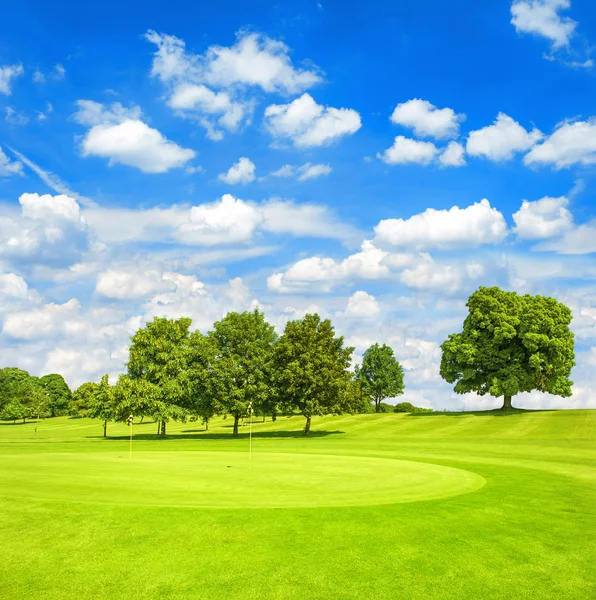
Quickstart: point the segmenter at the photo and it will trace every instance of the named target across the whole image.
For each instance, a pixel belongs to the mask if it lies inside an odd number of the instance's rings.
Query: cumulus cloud
[[[288,104],[274,104],[267,107],[265,111],[265,126],[273,137],[277,139],[290,139],[297,148],[304,148],[322,146],[330,143],[346,135],[351,135],[360,129],[361,121],[359,113],[353,109],[328,107],[317,104],[307,92]]]
[[[150,31],[144,37],[157,46],[152,65],[151,74],[167,86],[169,95],[167,103],[180,116],[194,119],[207,130],[207,136],[214,140],[222,139],[225,131],[235,131],[244,123],[249,123],[254,107],[254,100],[247,96],[247,90],[257,87],[268,93],[292,94],[301,92],[324,80],[318,68],[312,66],[304,69],[294,66],[289,55],[289,49],[285,44],[258,33],[239,32],[235,45],[229,47],[213,45],[202,55],[187,52],[184,41],[173,36]]]
[[[117,270],[112,269],[98,274],[95,292],[105,297],[123,300],[146,298],[157,293],[175,289],[176,287],[167,273],[161,273],[157,271]]]
[[[375,297],[364,291],[357,291],[349,298],[344,315],[349,317],[364,318],[376,317],[380,311],[379,305]]]
[[[576,29],[577,23],[568,17],[559,15],[559,11],[570,8],[571,4],[570,0],[515,0],[511,6],[511,22],[518,33],[527,33],[547,38],[552,44],[553,50],[567,46]]]
[[[512,118],[503,113],[499,113],[496,120],[492,125],[470,132],[465,149],[469,155],[483,157],[495,161],[502,161],[511,159],[515,153],[528,150],[542,138],[543,134],[535,127],[532,131],[528,131]]]
[[[466,165],[465,156],[464,158],[465,152],[464,147],[459,143],[455,141],[451,141],[442,152],[439,157],[439,163],[444,167],[457,167]]]
[[[531,149],[522,161],[527,165],[553,165],[558,169],[578,165],[591,165],[596,164],[596,118],[592,117],[586,121],[566,122],[561,125],[548,137],[540,144]]]
[[[25,280],[20,276],[14,273],[5,273],[0,275],[0,314],[21,309],[25,306],[38,303],[40,301],[40,297],[36,290],[31,290]]]
[[[180,146],[164,137],[159,131],[150,127],[140,120],[141,112],[138,107],[127,109],[117,102],[106,108],[100,103],[80,99],[77,103],[79,110],[73,115],[77,122],[90,127],[80,143],[83,156],[93,155],[108,158],[110,166],[119,163],[137,168],[146,173],[162,173],[174,168],[182,167],[195,157],[195,151]]]
[[[0,93],[9,96],[12,92],[12,80],[23,75],[24,71],[22,64],[18,63],[13,65],[5,65],[0,67]]]
[[[439,109],[428,101],[420,99],[413,99],[397,105],[390,118],[391,122],[413,129],[416,136],[421,137],[432,137],[438,139],[450,138],[457,137],[459,130],[459,123],[465,119],[465,115],[461,114],[456,114],[454,110],[450,108]]]
[[[564,232],[562,236],[558,239],[546,242],[537,245],[532,249],[544,251],[553,251],[562,254],[576,255],[596,253],[596,219],[592,221],[572,228]]]
[[[241,157],[237,163],[233,164],[227,172],[219,175],[218,178],[222,181],[228,184],[233,185],[240,183],[248,183],[255,180],[255,165],[248,157]]]
[[[180,225],[175,233],[176,238],[185,243],[209,245],[242,243],[249,242],[252,238],[257,228],[263,220],[263,215],[259,209],[252,205],[234,197],[226,193],[218,202],[191,207],[188,222]]]
[[[439,290],[448,293],[453,293],[459,291],[462,281],[462,271],[452,264],[438,263],[429,255],[423,255],[414,267],[405,269],[400,276],[400,281],[409,287],[420,290]]]
[[[34,260],[45,263],[61,263],[75,260],[90,244],[87,223],[78,204],[73,198],[65,195],[33,194],[27,193],[20,195],[21,215],[16,217],[0,217],[0,255],[15,260]]]
[[[392,245],[420,248],[463,246],[474,246],[487,243],[496,244],[503,240],[507,234],[507,227],[504,217],[497,209],[492,207],[486,198],[461,210],[457,205],[449,209],[438,210],[430,208],[407,219],[384,219],[375,228],[375,241]]]
[[[0,149],[0,177],[9,177],[15,175],[23,175],[23,166],[21,162],[15,161],[11,161],[7,155],[3,151],[1,146]]]
[[[425,142],[407,138],[403,136],[396,136],[393,145],[389,148],[385,150],[383,154],[378,153],[377,158],[390,165],[414,163],[426,165],[432,162],[438,152],[437,147],[431,142]]]
[[[553,237],[562,234],[573,227],[573,217],[566,207],[569,201],[566,197],[545,197],[536,201],[523,201],[520,210],[512,215],[516,226],[513,231],[522,239],[541,239]]]

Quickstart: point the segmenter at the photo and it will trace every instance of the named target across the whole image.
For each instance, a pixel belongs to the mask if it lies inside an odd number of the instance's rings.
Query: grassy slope
[[[304,420],[280,418],[276,423],[255,424],[253,446],[258,453],[274,452],[349,455],[419,461],[466,469],[484,477],[488,483],[476,492],[451,498],[390,505],[324,508],[248,509],[193,509],[93,503],[94,491],[89,490],[89,503],[16,499],[19,490],[0,479],[0,597],[8,599],[144,599],[148,598],[295,599],[526,599],[578,600],[595,598],[596,452],[596,411],[520,412],[508,415],[362,415],[317,419],[313,425],[318,434],[306,440],[297,434]],[[111,424],[108,431],[115,438],[103,441],[99,422],[60,418],[40,423],[37,440],[32,440],[34,425],[0,425],[0,472],[15,468],[22,454],[111,452],[125,457],[128,450],[127,427]],[[135,453],[149,451],[172,452],[171,460],[176,462],[176,451],[241,451],[247,449],[246,427],[238,440],[229,439],[230,421],[215,423],[208,434],[197,423],[173,425],[168,440],[154,440],[154,423],[136,426]],[[57,485],[39,455],[40,472],[30,476]],[[144,485],[164,493],[158,470],[154,480],[145,480]],[[77,460],[73,460],[73,481],[77,476]],[[189,478],[202,476],[199,468]]]

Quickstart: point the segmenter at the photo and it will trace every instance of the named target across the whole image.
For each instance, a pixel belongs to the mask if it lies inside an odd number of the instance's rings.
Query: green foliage
[[[48,374],[43,376],[39,379],[39,383],[49,398],[49,410],[51,416],[59,416],[67,414],[70,403],[72,399],[72,394],[70,389],[62,375],[56,374]]]
[[[99,419],[103,421],[104,433],[104,438],[107,434],[107,422],[111,420],[115,420],[116,410],[113,389],[109,382],[109,377],[107,374],[102,377],[100,382],[92,397],[92,402],[89,413],[89,417]]]
[[[39,378],[32,376],[26,371],[16,368],[8,367],[0,370],[0,417],[4,419],[24,419],[50,416],[49,403],[49,398],[46,394],[40,382]]]
[[[387,398],[393,398],[403,394],[404,390],[404,376],[403,369],[396,359],[392,348],[386,344],[380,345],[376,343],[365,351],[361,367],[356,365],[356,378],[360,383],[364,392],[375,405],[376,412],[381,412],[381,402]]]
[[[182,374],[187,368],[187,348],[191,318],[171,319],[156,317],[132,336],[127,366],[129,379],[143,382],[143,390],[147,395],[147,401],[143,406],[143,414],[160,421],[162,425],[161,434],[165,437],[165,425],[171,419],[176,420],[183,419],[185,415],[180,406],[185,390],[183,386]]]
[[[463,331],[449,336],[442,346],[441,376],[450,383],[455,383],[454,392],[461,394],[474,391],[481,395],[489,394],[496,397],[505,396],[503,408],[511,408],[511,397],[521,392],[536,390],[565,397],[571,396],[572,382],[569,378],[574,363],[574,336],[569,327],[572,317],[570,309],[552,298],[526,295],[520,296],[513,292],[506,292],[496,287],[489,288],[481,287],[468,300],[469,313],[464,322]]]
[[[396,404],[392,408],[393,412],[400,413],[429,413],[433,412],[433,409],[427,408],[417,407],[408,402],[404,402]]]
[[[93,382],[86,382],[77,388],[72,395],[72,399],[69,406],[69,414],[82,417],[88,417],[91,413],[94,400],[94,396],[98,388],[98,384]]]
[[[307,314],[304,318],[288,322],[283,335],[275,346],[276,376],[281,401],[292,410],[299,410],[306,418],[305,435],[310,432],[311,419],[313,415],[338,414],[350,411],[350,394],[345,390],[351,384],[352,376],[348,370],[354,348],[343,346],[343,337],[335,337],[333,327],[329,319],[322,321],[318,314]]]
[[[195,366],[201,374],[196,394],[203,397],[201,410],[205,415],[205,409],[234,416],[234,435],[238,435],[238,422],[241,417],[247,415],[251,404],[253,411],[263,410],[275,401],[275,391],[273,387],[274,352],[273,345],[277,338],[274,327],[265,320],[264,313],[256,309],[251,312],[230,312],[220,321],[216,322],[206,341],[200,341],[197,337],[193,338],[194,345],[202,358],[197,360],[195,355]]]

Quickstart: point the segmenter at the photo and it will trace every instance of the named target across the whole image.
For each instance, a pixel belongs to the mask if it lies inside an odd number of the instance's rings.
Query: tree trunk
[[[161,438],[165,438],[166,436],[166,422],[167,421],[163,420],[161,422],[161,432],[160,434]]]
[[[107,436],[107,420],[104,420],[103,427],[103,437],[106,438]]]
[[[157,421],[157,434],[159,437],[161,427],[161,423],[158,419]]]
[[[23,417],[23,423],[24,425],[26,421],[26,417]]]
[[[205,419],[204,423],[205,425],[205,431],[208,431],[209,429],[209,419]]]
[[[509,395],[504,395],[504,399],[503,406],[500,408],[503,410],[512,409],[512,397]]]
[[[304,435],[308,435],[310,434],[311,426],[311,417],[310,415],[306,417],[306,422],[304,431]]]
[[[144,415],[141,416],[140,424],[142,424],[144,419]]]
[[[264,423],[265,422],[266,418],[265,414],[263,414],[262,422]]]
[[[376,413],[377,413],[381,412],[381,408],[380,403],[381,405],[381,400],[379,399],[375,399],[375,409]]]
[[[234,421],[233,436],[236,437],[238,436],[238,428],[240,416],[237,414],[235,414],[234,417]]]
[[[275,422],[277,418],[277,414],[278,413],[274,412],[272,414],[272,421]]]

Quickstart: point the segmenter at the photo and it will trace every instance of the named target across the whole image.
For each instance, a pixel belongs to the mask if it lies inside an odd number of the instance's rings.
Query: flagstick
[[[249,470],[251,469],[252,449],[252,401],[249,406],[249,412],[250,410],[249,417]]]
[[[129,459],[132,459],[132,448],[133,428],[133,422],[131,419],[130,426],[130,433],[129,452]]]

